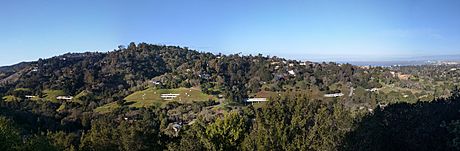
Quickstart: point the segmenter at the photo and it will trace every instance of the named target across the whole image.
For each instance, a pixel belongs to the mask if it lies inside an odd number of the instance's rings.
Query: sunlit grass
[[[175,101],[181,103],[191,103],[194,101],[206,101],[210,99],[216,100],[216,97],[202,93],[200,89],[196,88],[189,88],[167,89],[158,89],[150,88],[145,90],[136,92],[130,95],[125,98],[128,104],[133,103],[129,106],[134,107],[145,107],[159,105],[163,105],[169,102]],[[178,94],[180,95],[175,98],[171,100],[165,100],[161,98],[161,94]]]

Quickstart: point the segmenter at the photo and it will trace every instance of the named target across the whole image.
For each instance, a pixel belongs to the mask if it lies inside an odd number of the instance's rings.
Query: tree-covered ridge
[[[220,84],[225,83],[233,86],[252,81],[269,82],[277,78],[288,80],[308,79],[312,85],[327,85],[338,81],[347,82],[357,82],[362,79],[353,78],[353,74],[359,69],[350,65],[345,65],[341,67],[336,64],[319,64],[310,62],[302,68],[298,67],[300,62],[293,60],[287,60],[275,57],[253,56],[227,55],[216,55],[209,53],[202,53],[184,48],[169,46],[165,46],[151,45],[143,43],[136,45],[132,42],[128,47],[106,53],[95,53],[67,54],[47,59],[41,59],[35,62],[33,62],[15,71],[28,70],[35,72],[24,73],[21,78],[11,83],[17,87],[24,87],[31,88],[37,91],[45,89],[62,89],[71,94],[76,94],[80,91],[86,89],[97,89],[97,85],[105,84],[103,79],[110,79],[115,87],[121,85],[129,88],[139,85],[139,82],[144,82],[161,75],[164,76],[158,79],[170,80],[165,83],[166,87],[173,88],[186,85],[197,86],[207,82],[217,82]],[[287,70],[294,70],[299,75],[294,78],[286,78]],[[255,91],[260,85],[254,84],[245,88]],[[327,80],[319,77],[327,74],[330,78]],[[279,66],[279,70],[274,70],[275,66]],[[321,89],[327,89],[326,87],[320,86]],[[289,64],[288,68],[282,64]]]

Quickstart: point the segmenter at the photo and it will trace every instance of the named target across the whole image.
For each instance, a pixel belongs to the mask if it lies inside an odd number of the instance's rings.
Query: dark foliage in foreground
[[[455,150],[460,149],[459,142],[458,120],[460,120],[460,99],[457,94],[452,97],[447,99],[440,99],[429,102],[418,102],[414,104],[401,103],[390,105],[381,110],[377,110],[374,114],[370,114],[363,117],[354,130],[348,133],[344,141],[343,150],[431,150]]]
[[[24,116],[12,117],[19,122],[10,121],[3,116],[0,120],[0,149],[5,150],[27,150],[32,148],[36,150],[136,150],[454,150],[459,149],[460,98],[456,95],[447,99],[441,99],[430,102],[421,102],[413,104],[402,103],[387,106],[383,109],[378,109],[373,113],[367,113],[362,116],[353,114],[337,104],[313,102],[303,98],[281,97],[255,110],[250,106],[241,110],[229,112],[211,121],[200,118],[191,125],[185,125],[178,135],[168,135],[164,119],[165,109],[156,109],[140,110],[136,120],[112,120],[127,111],[121,111],[92,120],[90,129],[78,132],[50,131],[46,134],[27,131],[27,127],[38,123],[29,123],[21,122]],[[11,124],[19,123],[23,126],[18,127]],[[35,125],[44,129],[43,125]]]

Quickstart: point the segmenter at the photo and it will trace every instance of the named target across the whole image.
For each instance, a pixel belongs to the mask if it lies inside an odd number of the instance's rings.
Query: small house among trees
[[[59,100],[71,100],[74,98],[71,96],[57,96],[56,99]]]
[[[335,93],[333,94],[325,94],[324,97],[330,97],[328,98],[335,97],[340,97],[344,95],[343,93]]]
[[[244,102],[248,103],[252,103],[256,102],[256,103],[260,102],[264,102],[268,101],[267,98],[247,98],[243,100],[245,101]]]

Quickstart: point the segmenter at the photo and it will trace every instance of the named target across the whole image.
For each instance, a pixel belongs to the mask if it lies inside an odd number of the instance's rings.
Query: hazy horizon
[[[425,61],[460,61],[460,53],[445,54],[431,55],[422,55],[424,54],[416,55],[388,55],[384,56],[380,55],[375,56],[357,55],[348,55],[332,54],[328,55],[312,54],[299,54],[279,53],[267,54],[262,51],[260,53],[264,56],[275,56],[287,59],[294,60],[302,61],[323,62],[351,63],[357,65],[364,65],[371,64],[369,65],[378,64],[383,64],[395,62],[402,62]],[[63,51],[56,54],[51,54],[50,56],[46,56],[28,59],[22,60],[15,62],[3,64],[0,64],[0,67],[4,66],[8,66],[16,64],[23,62],[27,62],[36,61],[39,59],[45,59],[69,53],[99,52],[105,53],[111,51],[118,49],[113,47],[113,49],[104,51],[94,50],[72,51]],[[245,53],[241,51],[237,51],[226,53],[217,51],[203,50],[187,47],[200,52],[210,52],[216,54],[221,53],[225,55],[236,54],[240,53],[242,55],[258,55],[259,53]],[[186,47],[188,46],[172,45],[167,46],[175,46]],[[125,47],[128,44],[124,44]],[[165,45],[163,44],[157,44],[160,45]]]

